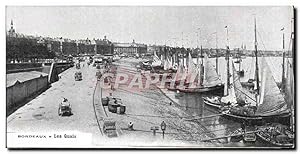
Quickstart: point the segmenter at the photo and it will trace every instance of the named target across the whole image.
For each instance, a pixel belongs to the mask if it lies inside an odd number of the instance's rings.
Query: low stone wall
[[[42,63],[7,63],[6,65],[6,69],[8,70],[23,69],[33,68],[42,67]]]
[[[50,69],[49,67],[53,64],[51,63],[7,63],[6,66],[6,72],[7,74],[12,73],[25,72],[32,71],[36,71],[43,72],[49,74],[50,74]],[[63,62],[59,63],[55,63],[55,67],[59,73],[58,74],[71,67],[75,64],[72,63]]]
[[[20,107],[24,105],[28,102],[27,99],[33,97],[43,91],[47,89],[51,83],[58,81],[59,79],[58,75],[64,71],[71,67],[73,67],[73,63],[49,63],[44,65],[43,67],[41,63],[33,64],[27,64],[23,63],[23,64],[10,65],[10,63],[8,69],[12,69],[10,70],[6,70],[11,72],[12,73],[23,72],[31,71],[32,70],[42,72],[48,74],[47,76],[43,76],[22,82],[17,81],[15,84],[8,87],[6,87],[6,99],[7,115],[9,115]],[[36,68],[31,68],[31,67],[35,67]],[[9,74],[8,71],[7,74]]]
[[[6,88],[6,103],[7,115],[8,115],[13,112],[13,111],[26,104],[27,103],[26,99],[31,97],[48,88],[48,76],[42,76],[38,78],[36,78],[22,82],[17,82],[13,85],[9,87]]]
[[[42,71],[43,67],[43,64],[41,63],[7,63],[6,66],[6,72],[7,74],[10,73],[24,72],[31,71]]]

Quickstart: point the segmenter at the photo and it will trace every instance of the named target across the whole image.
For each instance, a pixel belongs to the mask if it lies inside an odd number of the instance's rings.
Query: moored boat
[[[217,85],[208,87],[200,86],[202,87],[188,88],[187,87],[181,88],[177,88],[180,92],[191,93],[195,93],[210,94],[216,95],[223,96],[224,89],[224,85],[222,84]]]
[[[218,97],[208,98],[210,97],[203,97],[203,101],[206,105],[219,109],[221,109],[221,105],[222,105]]]
[[[207,55],[205,54],[204,58],[205,56],[204,68],[202,65],[198,65],[198,67],[194,66],[196,65],[192,63],[188,64],[190,65],[189,71],[186,73],[186,77],[187,81],[184,82],[184,86],[180,86],[176,87],[179,91],[187,93],[200,93],[204,94],[206,93],[213,94],[221,96],[223,96],[224,89],[224,85],[221,80],[219,75],[217,74],[216,70],[208,59]]]
[[[240,128],[236,130],[231,134],[233,136],[231,137],[230,138],[230,142],[239,142],[243,140],[243,136],[244,130],[243,130]]]
[[[257,129],[260,131],[256,132],[256,136],[263,141],[270,144],[274,146],[285,147],[290,147],[288,148],[294,147],[294,143],[295,139],[294,133],[286,126],[281,124],[275,123],[271,124],[269,124],[262,126]]]
[[[252,144],[256,142],[255,127],[253,126],[246,126],[245,128],[245,132],[243,136],[243,139],[244,143],[248,144]]]
[[[284,122],[286,118],[288,118],[290,114],[290,110],[287,105],[282,94],[281,93],[273,77],[266,60],[262,57],[260,62],[261,68],[259,71],[258,62],[257,54],[258,56],[256,34],[255,36],[255,46],[256,66],[256,70],[255,74],[256,78],[255,90],[255,94],[251,93],[247,90],[243,88],[240,82],[236,71],[233,66],[233,86],[238,105],[230,108],[222,112],[227,117],[243,120],[252,120],[256,122],[279,122],[283,121]],[[255,25],[255,35],[256,33],[256,23]]]

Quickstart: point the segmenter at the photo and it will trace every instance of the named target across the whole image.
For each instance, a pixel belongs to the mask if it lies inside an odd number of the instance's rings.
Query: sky
[[[230,48],[237,48],[244,44],[250,49],[254,49],[254,17],[256,18],[258,35],[258,48],[262,50],[282,50],[282,34],[285,33],[285,47],[289,48],[289,43],[291,31],[291,21],[293,17],[292,7],[288,6],[231,6],[233,7],[215,6],[208,7],[200,6],[101,6],[6,6],[6,30],[10,29],[10,21],[13,20],[16,32],[31,35],[68,38],[72,39],[101,38],[105,36],[114,42],[132,42],[133,38],[138,43],[191,47],[196,47],[201,45],[205,48],[215,48],[216,44],[220,48],[225,48],[227,44],[227,38],[225,26],[228,26],[228,38]],[[284,31],[279,31],[284,27]]]

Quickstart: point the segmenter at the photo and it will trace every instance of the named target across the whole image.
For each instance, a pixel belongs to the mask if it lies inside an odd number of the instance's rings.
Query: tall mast
[[[292,48],[291,53],[292,51],[291,55],[293,60],[292,62],[292,66],[289,68],[291,69],[291,67],[293,68],[294,68],[294,61],[295,63],[294,58],[295,51],[294,44],[294,27],[293,27],[295,23],[294,22],[294,16],[291,21],[291,38]],[[294,133],[295,131],[295,127],[294,123],[295,125],[295,121],[294,117],[295,119],[294,108],[294,99],[292,99],[291,107],[292,111],[291,122],[291,129]],[[292,77],[293,84],[290,84],[291,87],[288,87],[292,89],[291,90],[292,96],[294,96],[294,73],[292,69],[290,72],[291,74],[291,71],[293,76]]]
[[[197,51],[196,49],[197,53],[196,51],[197,55],[197,65],[199,65],[199,36],[198,32],[196,32],[197,36],[197,49],[196,47]],[[199,29],[199,28],[198,27],[198,29]]]
[[[283,47],[282,45],[283,52],[283,56],[282,71],[282,79],[281,86],[281,90],[284,94],[285,90],[285,53],[286,55],[285,50],[284,41],[285,43],[284,36],[284,31],[282,35],[283,41]],[[282,31],[285,29],[283,28],[280,30]]]
[[[218,34],[217,25],[216,28],[216,71],[219,76],[219,74],[218,67],[219,69],[218,64]],[[218,17],[217,19],[218,15],[218,13],[216,10],[215,23],[218,23]]]
[[[190,61],[189,56],[189,51],[187,47],[186,54],[186,65],[188,70],[189,66],[189,59]],[[189,69],[188,71],[190,71]]]
[[[218,69],[218,44],[217,46],[218,42],[218,38],[217,31],[216,32],[216,70],[217,74],[219,74]]]
[[[202,44],[200,48],[201,60],[201,65],[203,65],[203,58],[204,56],[203,55]]]
[[[239,47],[237,52],[238,54],[238,58],[239,64],[238,62],[239,66],[239,73],[241,70],[241,61]]]
[[[204,69],[203,60],[204,56],[203,55],[202,43],[201,34],[201,30],[199,27],[199,31],[200,37],[199,35],[200,39],[200,52],[201,62],[200,69],[201,67],[200,72],[200,80],[202,85],[203,85],[204,77],[205,72],[206,73]]]
[[[201,29],[199,28],[198,27],[199,31],[200,37],[199,35],[200,39],[200,46],[201,60],[201,65],[203,65],[203,53],[202,46],[201,33]]]
[[[197,46],[197,53],[196,51],[197,55],[197,65],[199,65],[199,48]]]
[[[228,26],[225,26],[227,35],[227,45],[226,49],[227,47],[226,52],[226,57],[225,58],[227,62],[227,83],[226,94],[229,95],[230,80],[230,70],[229,66],[230,68],[229,63],[229,57],[230,51],[229,46],[228,31]]]
[[[177,47],[175,47],[176,57],[177,65],[179,69],[179,60],[180,62],[179,56],[179,52],[181,52],[177,50]]]
[[[205,72],[203,62],[203,56],[204,58],[203,54],[202,45],[201,43],[200,52],[201,60],[200,69],[201,67],[200,72],[200,77],[201,75],[200,79],[202,85],[203,84],[204,78],[204,74]]]
[[[182,57],[182,63],[184,67],[185,65],[185,55],[184,51],[183,38],[183,33],[183,31],[181,37],[182,35],[181,39],[182,43],[181,53]]]
[[[294,29],[293,25],[296,23],[293,22],[294,18],[293,17],[291,22],[292,22],[291,26],[292,25],[292,29],[291,27],[292,31],[291,36],[292,40],[291,44],[292,42],[292,48],[290,56],[293,58],[294,58],[295,51],[294,41],[295,41],[294,35],[295,31],[294,33]],[[294,59],[293,59],[292,63],[292,67],[294,67]]]
[[[255,71],[256,75],[256,79],[257,89],[257,93],[258,95],[260,91],[259,82],[259,74],[258,61],[258,57],[257,42],[257,37],[256,30],[257,32],[256,27],[256,18],[254,18],[255,28],[254,26],[255,38],[255,50],[256,64],[256,73]]]

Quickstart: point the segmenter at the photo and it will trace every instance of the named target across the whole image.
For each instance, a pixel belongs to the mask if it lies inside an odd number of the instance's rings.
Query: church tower
[[[15,28],[14,30],[13,24],[13,20],[11,20],[11,24],[9,25],[11,25],[9,30],[8,33],[10,37],[16,37]]]

